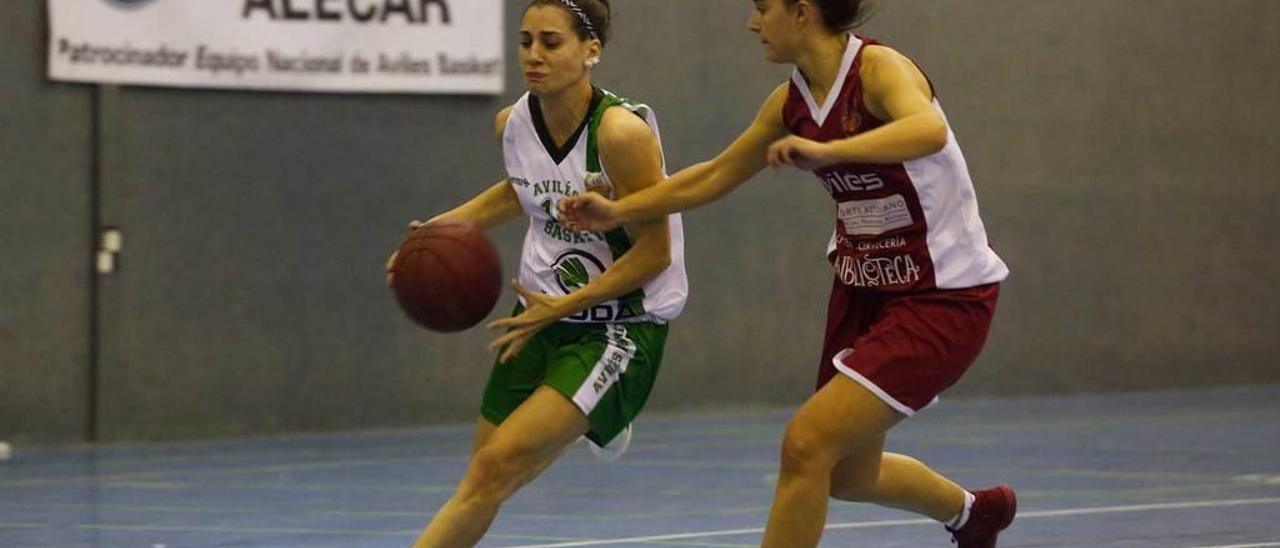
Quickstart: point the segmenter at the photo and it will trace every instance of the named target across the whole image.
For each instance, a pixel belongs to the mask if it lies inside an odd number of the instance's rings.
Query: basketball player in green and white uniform
[[[593,446],[623,450],[630,436],[630,424],[647,400],[661,361],[669,322],[681,313],[687,294],[681,222],[677,215],[628,225],[606,233],[568,231],[556,218],[558,200],[593,189],[619,199],[664,178],[665,167],[654,113],[593,86],[589,75],[608,37],[610,14],[607,0],[532,0],[522,18],[519,56],[528,93],[497,116],[495,131],[502,139],[508,178],[434,220],[468,220],[487,228],[526,214],[529,220],[516,287],[521,299],[515,316],[489,324],[493,329],[508,329],[490,345],[500,352],[484,392],[475,445],[468,469],[451,499],[437,513],[415,545],[419,548],[473,546],[483,537],[504,501],[543,471],[574,441],[585,436]]]

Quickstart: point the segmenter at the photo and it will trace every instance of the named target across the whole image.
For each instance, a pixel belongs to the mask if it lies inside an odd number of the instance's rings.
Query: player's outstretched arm
[[[707,204],[724,196],[766,167],[768,146],[787,134],[781,116],[788,90],[787,85],[782,85],[769,96],[752,123],[733,143],[714,159],[686,168],[658,184],[648,186],[643,190],[614,202],[594,194],[586,194],[560,201],[561,217],[574,228],[596,231],[602,231],[639,220],[652,219]]]

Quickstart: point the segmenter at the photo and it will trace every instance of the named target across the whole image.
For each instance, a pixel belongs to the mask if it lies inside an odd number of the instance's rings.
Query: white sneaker
[[[599,447],[588,439],[587,444],[594,456],[599,460],[605,462],[611,462],[615,461],[623,455],[627,450],[630,444],[632,437],[632,427],[630,424],[609,443],[604,447]]]

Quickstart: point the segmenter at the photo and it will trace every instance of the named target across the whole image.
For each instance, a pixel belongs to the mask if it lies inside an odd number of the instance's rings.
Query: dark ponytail
[[[823,19],[824,25],[829,30],[837,33],[851,31],[865,23],[869,19],[872,12],[871,0],[809,0],[817,5]],[[793,4],[798,0],[787,0],[789,4]]]
[[[532,0],[526,10],[535,6],[557,6],[569,13],[574,23],[574,28],[581,40],[590,40],[594,31],[595,38],[599,39],[602,45],[607,44],[610,34],[612,11],[609,0]],[[582,11],[581,17],[571,8],[570,3]],[[582,21],[582,16],[586,16],[587,22]]]

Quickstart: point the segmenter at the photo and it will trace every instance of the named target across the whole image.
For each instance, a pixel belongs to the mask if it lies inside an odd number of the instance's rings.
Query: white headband
[[[582,22],[591,39],[599,39],[599,37],[594,26],[585,12],[574,0],[559,0],[576,15]]]

